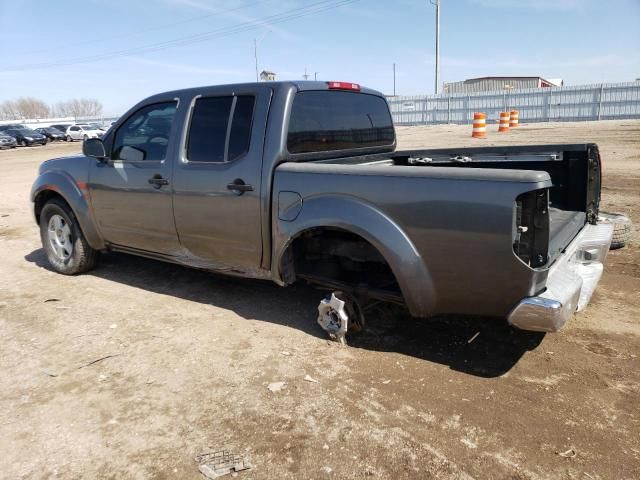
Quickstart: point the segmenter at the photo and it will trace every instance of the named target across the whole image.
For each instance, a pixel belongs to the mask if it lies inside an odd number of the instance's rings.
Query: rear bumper
[[[613,232],[613,226],[606,224],[593,225],[587,224],[568,246],[565,251],[550,268],[545,291],[538,296],[524,298],[512,311],[508,317],[508,322],[512,325],[524,330],[547,332],[557,332],[576,311],[582,310],[588,303],[602,274],[604,261],[608,252]]]

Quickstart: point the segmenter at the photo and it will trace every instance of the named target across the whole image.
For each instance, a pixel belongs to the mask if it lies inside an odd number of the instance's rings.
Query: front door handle
[[[164,185],[168,185],[169,184],[168,180],[164,178],[161,175],[157,174],[152,177],[152,178],[148,179],[148,183],[154,186],[154,188],[159,188]]]
[[[252,191],[253,191],[253,186],[251,185],[246,184],[242,179],[235,179],[234,182],[227,184],[227,189],[235,192],[241,195],[245,192]]]

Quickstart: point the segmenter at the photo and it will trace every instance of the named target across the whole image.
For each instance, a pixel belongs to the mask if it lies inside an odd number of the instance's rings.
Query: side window
[[[233,97],[213,97],[211,98],[200,98],[196,100],[192,115],[187,146],[187,157],[190,162],[224,162],[226,136],[229,118]]]
[[[250,138],[252,123],[255,97],[251,96],[238,96],[237,99],[233,117],[229,139],[228,156],[227,161],[232,161],[242,156],[248,152],[250,144]]]
[[[196,100],[193,111],[187,143],[187,159],[192,162],[220,163],[237,159],[248,152],[255,100],[255,96],[237,96],[234,103],[234,97],[223,97],[200,98]],[[233,117],[229,125],[229,118],[232,113]]]
[[[71,126],[71,131],[78,131],[79,129],[79,127],[74,127],[76,126],[72,127]]]
[[[149,105],[139,110],[130,117],[120,126],[115,135],[111,158],[115,160],[136,161],[160,161],[165,159],[172,125],[176,111],[177,103],[173,101]]]

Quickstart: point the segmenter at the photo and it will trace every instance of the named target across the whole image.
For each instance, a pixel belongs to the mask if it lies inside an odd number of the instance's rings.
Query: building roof
[[[539,79],[552,84],[554,83],[540,76],[485,76],[483,77],[476,77],[464,80],[464,82],[474,81],[481,80],[490,80],[511,79]]]

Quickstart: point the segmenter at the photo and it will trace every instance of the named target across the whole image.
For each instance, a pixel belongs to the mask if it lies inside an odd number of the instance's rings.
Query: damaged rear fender
[[[317,228],[338,228],[357,235],[370,243],[378,250],[390,267],[399,285],[405,302],[412,315],[416,317],[426,317],[433,313],[435,302],[435,290],[431,276],[419,253],[403,229],[384,213],[373,206],[356,198],[341,195],[305,197],[300,213],[293,221],[284,221],[273,215],[276,222],[274,230],[272,279],[281,285],[285,283],[281,269],[283,256],[294,240],[306,231]]]

